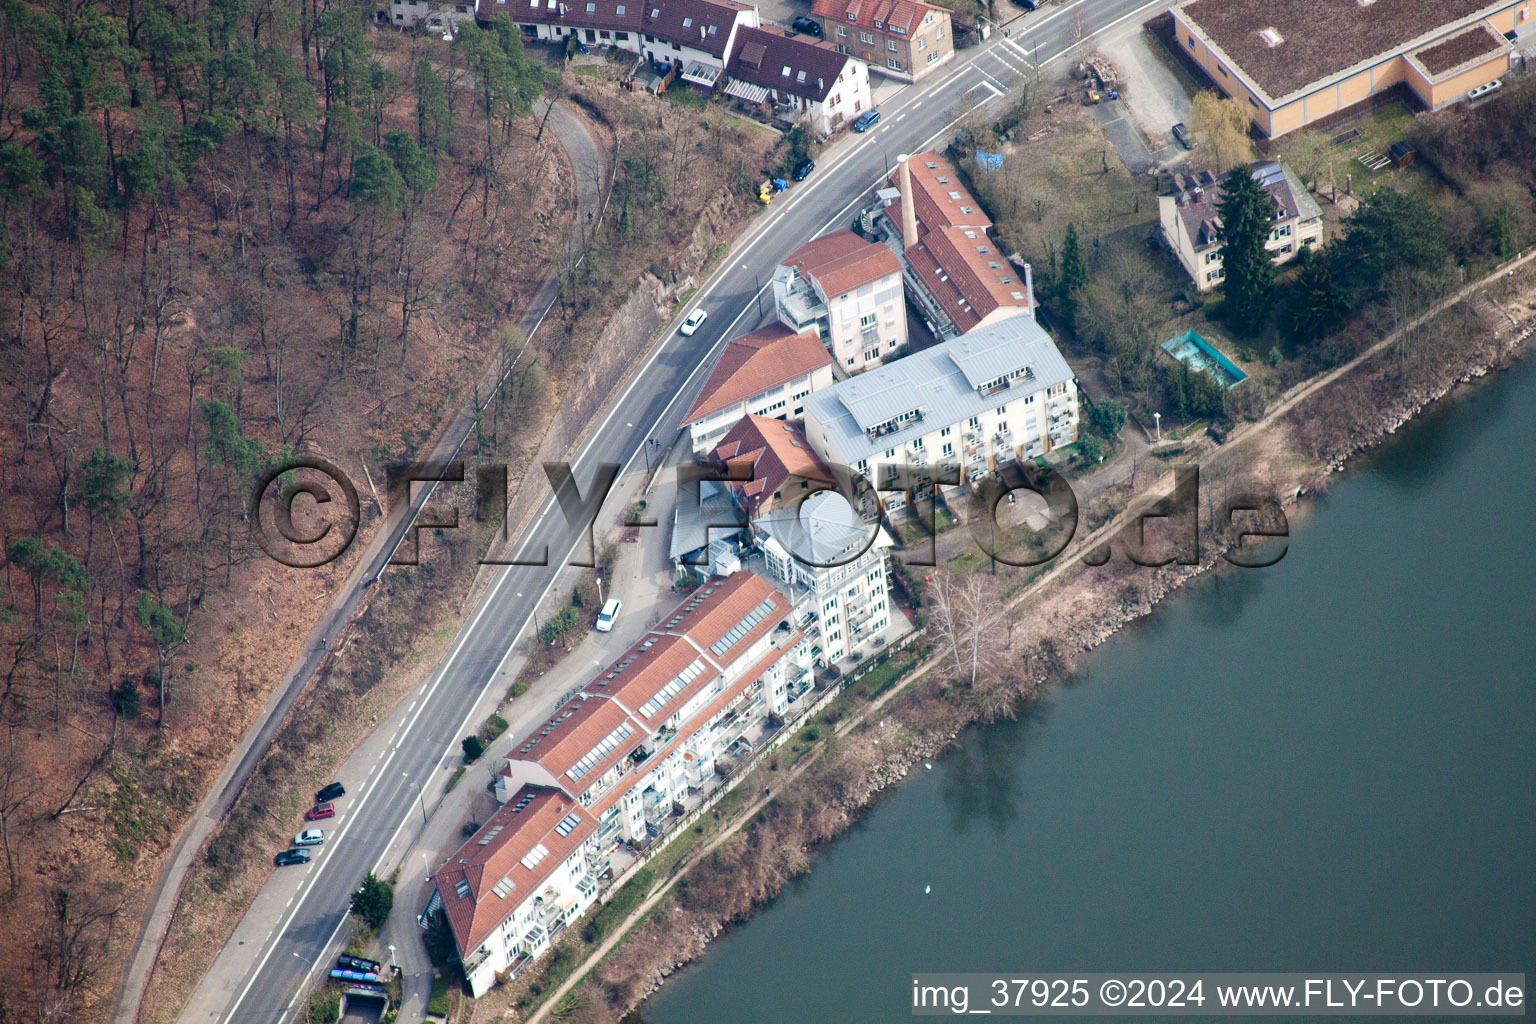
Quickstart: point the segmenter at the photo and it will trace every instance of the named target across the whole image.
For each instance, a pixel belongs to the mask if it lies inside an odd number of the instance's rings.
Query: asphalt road
[[[1021,17],[1010,24],[1011,39],[997,32],[987,44],[964,51],[940,77],[902,91],[894,102],[882,106],[883,122],[867,135],[849,137],[830,149],[809,181],[794,186],[733,250],[730,264],[697,294],[694,305],[708,310],[708,320],[691,339],[671,332],[652,352],[594,428],[575,459],[575,479],[585,492],[602,462],[630,463],[648,438],[671,440],[721,344],[758,320],[757,300],[778,260],[801,243],[832,228],[846,226],[900,153],[915,152],[941,144],[964,100],[991,101],[1019,81],[1031,60],[1054,60],[1079,42],[1079,21],[1090,34],[1134,16],[1147,16],[1161,4],[1128,0],[1078,0]],[[536,597],[545,594],[557,571],[554,566],[511,566],[501,571],[368,779],[345,779],[350,792],[340,826],[308,867],[280,869],[278,879],[306,873],[294,898],[220,1021],[283,1022],[306,978],[343,927],[351,893],[416,813],[414,779],[426,778],[469,729],[475,707],[526,624]],[[571,552],[582,534],[581,524],[568,524],[550,497],[521,541],[518,558],[548,547],[552,563]]]

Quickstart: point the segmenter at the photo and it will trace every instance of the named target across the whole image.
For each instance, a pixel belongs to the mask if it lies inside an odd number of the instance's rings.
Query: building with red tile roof
[[[814,239],[797,249],[776,268],[773,277],[775,304],[780,322],[794,330],[815,330],[841,369],[856,371],[873,367],[900,350],[908,341],[901,282],[902,265],[889,246],[864,239],[850,230],[844,229]]]
[[[828,489],[834,483],[832,474],[809,447],[802,432],[793,425],[764,417],[748,415],[742,418],[710,452],[710,462],[725,475],[749,478],[734,480],[728,484],[736,496],[736,503],[751,520],[786,503],[793,503],[816,490]]]
[[[727,345],[685,419],[694,452],[704,454],[744,415],[766,416],[784,420],[797,419],[804,413],[800,403],[806,394],[833,384],[832,359],[813,330],[797,332],[778,323],[736,338]]]
[[[543,952],[558,932],[591,906],[613,850],[621,841],[640,851],[676,821],[675,809],[716,785],[716,764],[747,732],[760,727],[770,713],[783,714],[810,689],[811,656],[788,599],[758,575],[740,571],[701,586],[515,745],[495,783],[501,807],[434,875],[437,892],[428,910],[442,909],[455,936],[473,992],[478,995]]]
[[[885,209],[888,240],[902,253],[909,293],[928,315],[944,340],[1016,314],[1032,315],[1035,306],[1029,265],[1004,255],[990,236],[992,222],[948,161],[932,150],[902,159],[889,180],[895,188]]]
[[[954,58],[953,36],[950,10],[918,0],[813,0],[811,14],[823,25],[823,37],[841,51],[857,57],[879,72],[905,81],[917,81],[938,69]]]

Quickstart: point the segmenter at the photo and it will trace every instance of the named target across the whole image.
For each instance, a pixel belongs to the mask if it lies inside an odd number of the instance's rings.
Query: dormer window
[[[596,2],[588,2],[586,5],[586,9],[587,13],[596,13]]]
[[[708,28],[707,34],[710,36],[716,35],[717,31],[717,26],[712,24]]]
[[[782,67],[782,77],[789,77],[791,73],[791,68],[787,65]]]
[[[877,19],[874,23],[874,27],[877,29],[883,29],[883,23]]]
[[[849,11],[847,15],[847,20],[851,22],[856,22],[856,15],[853,11]]]

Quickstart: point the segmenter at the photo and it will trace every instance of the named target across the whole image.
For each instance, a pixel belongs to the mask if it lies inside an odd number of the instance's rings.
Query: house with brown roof
[[[376,10],[375,21],[389,23],[396,28],[408,30],[420,28],[433,32],[445,32],[451,35],[456,26],[474,20],[476,15],[476,6],[473,0],[392,0],[386,9],[381,5]]]
[[[1159,197],[1160,225],[1165,242],[1202,293],[1218,287],[1224,278],[1219,207],[1224,192],[1218,177],[1209,171],[1175,175],[1170,189]],[[1294,260],[1302,247],[1320,247],[1323,240],[1322,210],[1290,167],[1272,160],[1251,164],[1250,173],[1265,189],[1272,208],[1272,222],[1265,245],[1274,263],[1281,264]]]
[[[955,57],[950,10],[917,0],[813,0],[811,13],[823,26],[824,38],[842,52],[858,57],[873,69],[893,78],[915,82],[937,70]]]
[[[888,245],[868,241],[846,228],[805,243],[774,270],[772,281],[779,322],[796,331],[815,331],[840,367],[853,371],[866,369],[893,355],[908,342],[901,279],[902,265]]]
[[[693,450],[702,455],[744,416],[751,415],[797,421],[803,414],[802,400],[812,391],[829,386],[833,381],[832,360],[813,330],[795,331],[780,324],[772,324],[729,342],[684,420]]]
[[[888,244],[901,258],[908,295],[922,309],[940,338],[946,340],[1015,315],[1032,315],[1035,307],[1030,267],[1020,258],[1005,256],[990,235],[992,222],[948,161],[933,150],[899,158],[889,181],[895,188],[882,189],[883,215],[877,222]]]
[[[710,89],[719,79],[739,29],[759,25],[758,9],[737,0],[479,0],[479,17],[486,22],[501,12],[517,24],[526,40],[560,43],[572,37],[589,46],[612,46],[645,57],[658,66],[678,64],[683,77]]]
[[[726,63],[725,93],[751,105],[770,108],[776,117],[791,122],[804,117],[817,132],[828,135],[873,105],[867,66],[859,59],[837,51],[831,44],[801,36],[786,36],[782,31],[751,28],[738,31],[737,42]]]
[[[427,911],[442,910],[454,935],[474,995],[512,977],[548,948],[551,940],[591,906],[621,842],[628,862],[680,822],[679,808],[696,808],[729,788],[729,751],[745,736],[760,730],[769,714],[785,715],[805,706],[812,690],[810,645],[793,621],[791,603],[760,576],[740,572],[707,581],[516,744],[496,780],[497,811],[435,874],[436,892]]]
[[[515,976],[524,966],[549,948],[551,941],[595,902],[602,865],[596,845],[597,821],[561,789],[528,785],[517,790],[433,875],[436,892],[428,906],[428,913],[440,909],[454,937],[472,993],[478,997],[497,982]]]
[[[707,460],[721,475],[733,478],[726,484],[749,521],[787,504],[794,505],[814,491],[831,488],[834,484],[833,475],[810,448],[801,430],[794,425],[760,416],[743,416],[710,452]]]
[[[1203,68],[1221,91],[1241,103],[1260,130],[1273,139],[1329,116],[1367,103],[1387,91],[1404,88],[1425,107],[1435,109],[1465,97],[1468,92],[1498,79],[1508,71],[1511,51],[1507,36],[1536,34],[1536,0],[1285,0],[1181,0],[1171,8],[1178,44],[1189,58]]]

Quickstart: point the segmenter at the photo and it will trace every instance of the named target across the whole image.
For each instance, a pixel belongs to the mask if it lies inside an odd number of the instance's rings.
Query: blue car
[[[880,121],[881,116],[879,110],[871,109],[860,115],[854,122],[852,126],[854,132],[859,133],[866,132]]]

